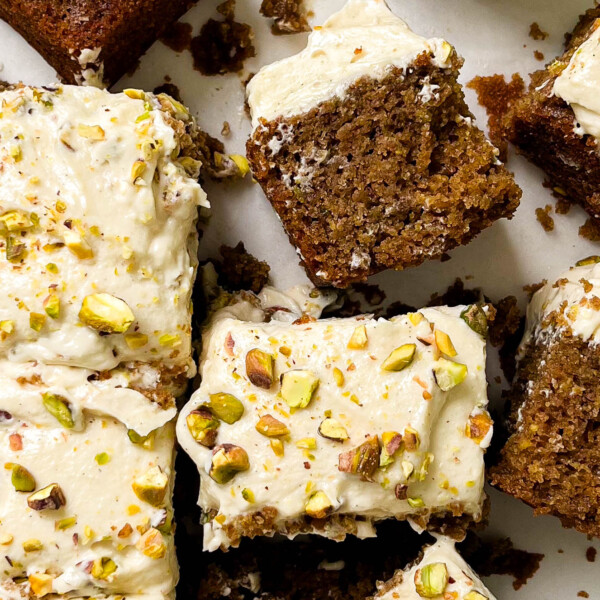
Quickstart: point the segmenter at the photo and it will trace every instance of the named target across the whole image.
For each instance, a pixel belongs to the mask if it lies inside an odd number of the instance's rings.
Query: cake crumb
[[[226,137],[230,135],[231,131],[230,125],[228,121],[224,121],[222,126],[221,133],[224,137]]]
[[[535,212],[537,220],[546,232],[550,232],[554,230],[554,219],[549,215],[552,210],[552,205],[548,204],[543,208],[539,208],[535,209]]]
[[[265,17],[273,19],[272,30],[273,34],[287,34],[311,31],[306,16],[306,12],[303,0],[263,0],[260,9],[260,13]]]
[[[587,548],[586,553],[586,560],[591,563],[595,562],[597,551],[594,547],[591,546]]]
[[[579,229],[579,236],[587,240],[594,242],[600,241],[600,225],[596,221],[589,217],[585,222]]]
[[[220,246],[220,253],[223,258],[218,270],[219,274],[219,284],[230,291],[249,290],[257,294],[268,283],[270,268],[266,262],[259,260],[246,251],[244,244],[240,241],[236,247],[232,247],[224,245]]]
[[[159,86],[153,89],[153,93],[157,95],[163,93],[168,95],[179,102],[183,103],[181,93],[178,87],[169,80],[168,82],[166,77],[165,82]]]
[[[589,598],[589,593],[583,590],[578,592],[577,596],[583,598]]]
[[[549,35],[548,33],[542,30],[537,22],[533,22],[530,26],[529,36],[533,39],[538,41],[547,39]]]
[[[543,53],[541,51],[537,50],[536,49],[533,53],[534,57],[539,61],[543,61],[545,57]]]
[[[534,294],[545,285],[546,285],[547,281],[546,279],[545,279],[540,282],[523,286],[523,291],[525,291],[528,296],[528,301],[530,301]]]
[[[190,48],[192,37],[192,24],[180,22],[175,22],[164,32],[160,39],[161,42],[171,49],[178,53],[180,53]]]
[[[194,68],[204,75],[221,75],[231,72],[240,72],[243,68],[245,60],[254,56],[256,52],[252,42],[254,37],[252,28],[248,24],[236,22],[234,16],[235,0],[227,0],[216,8],[218,12],[225,18],[219,21],[211,18],[203,26],[199,35],[193,38],[190,43],[190,49],[194,62]]]
[[[488,116],[488,125],[490,138],[493,143],[500,151],[500,160],[506,160],[508,146],[505,136],[505,128],[503,122],[504,116],[511,107],[525,92],[524,79],[516,72],[508,83],[503,75],[477,76],[467,84],[468,88],[475,90],[479,104],[484,107]]]

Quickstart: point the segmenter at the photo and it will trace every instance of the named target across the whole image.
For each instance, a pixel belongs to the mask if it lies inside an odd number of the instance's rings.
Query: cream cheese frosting
[[[576,50],[567,66],[554,82],[553,93],[569,104],[574,112],[578,126],[576,130],[584,134],[588,134],[600,139],[600,99],[598,92],[600,85],[600,20],[596,20],[593,26],[593,31],[586,41]]]
[[[174,426],[170,409],[159,416],[151,402],[137,402],[133,396],[124,398],[117,386],[126,383],[119,376],[100,385],[99,394],[92,389],[97,385],[85,382],[83,369],[7,364],[5,360],[0,366],[0,444],[4,465],[0,472],[0,546],[7,559],[0,582],[0,597],[19,598],[30,590],[40,596],[50,592],[71,597],[124,594],[157,600],[172,595],[178,574],[171,528],[172,513],[171,498],[173,480]],[[62,491],[64,503],[57,508],[31,506],[31,490],[17,491],[14,480],[15,465],[26,469],[33,478],[35,492],[56,483]],[[63,401],[72,418],[72,425],[46,407],[48,394]],[[144,477],[150,473],[162,478],[152,498],[144,492]],[[142,428],[156,427],[148,440],[130,437],[127,430],[142,423]]]
[[[600,341],[600,257],[591,257],[578,262],[576,266],[561,274],[556,281],[548,282],[534,294],[527,308],[526,329],[519,350],[521,356],[527,345],[534,339],[562,334],[567,330],[574,335],[595,344]]]
[[[364,76],[383,78],[392,67],[407,68],[421,53],[427,53],[435,65],[444,68],[449,66],[448,60],[452,51],[451,45],[439,38],[427,39],[412,32],[406,23],[391,12],[384,0],[348,0],[345,6],[310,34],[307,47],[300,53],[264,67],[252,78],[247,88],[247,97],[252,117],[253,127],[258,127],[261,118],[269,121],[279,116],[286,117],[305,113],[325,100],[337,96],[343,97],[348,87],[355,81]]]
[[[198,206],[207,206],[206,197],[197,182],[199,162],[180,156],[180,140],[172,124],[174,117],[193,127],[193,119],[180,104],[163,95],[158,97],[135,90],[115,95],[93,88],[59,86],[51,89],[19,87],[0,93],[0,282],[0,355],[19,362],[36,361],[102,370],[111,369],[126,361],[161,362],[165,367],[182,366],[192,371],[190,329],[190,299],[195,272],[197,239],[195,227]],[[81,318],[85,298],[102,300],[91,307],[94,318]]]
[[[439,594],[435,594],[435,597],[451,598],[453,600],[495,600],[494,596],[485,586],[456,550],[454,541],[445,537],[440,536],[434,544],[425,548],[422,558],[415,564],[405,571],[397,573],[390,582],[383,584],[383,588],[374,598],[378,600],[419,600],[425,597],[434,597],[433,592],[426,595],[418,590],[418,584],[424,569],[439,568],[446,571],[448,581]],[[444,580],[442,576],[442,586]]]
[[[417,518],[459,506],[462,512],[478,519],[482,509],[484,476],[483,453],[491,438],[491,421],[486,411],[485,341],[459,317],[465,307],[424,309],[412,315],[387,320],[368,317],[316,320],[304,317],[295,323],[279,321],[271,308],[265,311],[273,320],[264,324],[258,307],[251,304],[256,322],[243,322],[232,316],[231,307],[215,317],[205,336],[201,364],[202,383],[180,415],[177,428],[178,441],[196,463],[201,475],[199,505],[213,518],[205,526],[204,544],[208,551],[229,545],[227,525],[271,506],[277,510],[277,528],[282,534],[288,532],[287,524],[306,515],[307,502],[319,492],[330,501],[330,513],[358,518],[358,537],[374,536],[373,522],[387,517]],[[356,473],[338,471],[341,453],[352,452],[375,434],[381,445],[385,432],[398,432],[406,439],[405,446],[386,465],[365,478]],[[243,406],[243,415],[234,423],[219,422],[215,449],[197,443],[188,425],[188,416],[212,401],[211,395],[232,394]],[[212,457],[223,444],[234,444],[247,452],[249,467],[224,484],[210,477]],[[278,380],[286,373],[308,372],[319,381],[316,391],[306,408],[290,408]],[[266,389],[251,383],[245,360],[254,348],[274,357],[274,382]],[[433,371],[448,360],[466,367],[466,377],[459,385],[445,391],[439,387]],[[382,363],[394,349],[406,344],[416,345],[413,361],[401,371],[382,371]],[[267,415],[276,419],[290,431],[275,443],[256,429],[259,420]],[[347,440],[330,439],[318,433],[325,419],[334,419],[347,435]],[[436,331],[449,336],[456,354],[449,359],[443,356],[436,342]],[[364,331],[367,341],[359,350],[347,348],[355,331]],[[479,438],[470,433],[473,422],[486,424]],[[246,318],[252,314],[248,305],[241,309]]]

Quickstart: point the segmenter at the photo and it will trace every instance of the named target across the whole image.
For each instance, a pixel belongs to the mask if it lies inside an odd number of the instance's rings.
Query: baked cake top
[[[19,87],[0,93],[0,246],[3,256],[0,265],[0,354],[16,361],[36,360],[103,370],[112,368],[125,361],[161,362],[165,366],[191,368],[190,299],[196,264],[195,222],[198,206],[207,206],[205,195],[197,181],[199,162],[182,154],[182,140],[194,126],[193,118],[182,105],[165,95],[156,96],[133,89],[117,95],[96,89],[60,86],[51,89]]]
[[[3,360],[0,364],[0,445],[3,449],[3,467],[0,471],[2,498],[0,505],[0,543],[7,560],[4,566],[0,594],[16,585],[10,579],[24,577],[36,594],[76,592],[80,596],[95,595],[100,592],[167,595],[174,587],[177,577],[171,522],[172,463],[174,443],[173,408],[164,411],[133,390],[117,386],[127,385],[124,375],[93,383],[88,382],[86,369],[14,363]]]
[[[491,421],[486,411],[485,340],[463,320],[465,307],[429,309],[389,320],[366,317],[318,320],[307,318],[294,322],[244,322],[231,317],[232,308],[222,319],[218,314],[204,338],[201,385],[183,411],[178,422],[178,440],[201,470],[200,505],[215,517],[205,528],[205,548],[212,550],[229,544],[224,529],[238,517],[274,507],[281,531],[287,522],[307,516],[319,518],[331,515],[362,516],[358,536],[374,535],[371,520],[444,512],[452,505],[461,507],[460,514],[480,515],[483,497],[483,454],[492,436]]]
[[[581,135],[588,134],[600,139],[600,99],[598,92],[600,85],[600,19],[597,19],[591,27],[589,36],[574,53],[566,67],[554,82],[553,93],[570,105],[575,115],[574,131]]]
[[[425,549],[422,558],[408,569],[398,573],[388,582],[384,583],[381,590],[374,598],[378,600],[419,600],[423,598],[451,598],[455,600],[495,600],[495,598],[456,550],[454,541],[444,537],[439,537],[435,543]]]
[[[269,121],[279,116],[287,117],[307,112],[313,107],[334,96],[343,96],[347,88],[355,81],[364,76],[380,79],[386,75],[391,67],[407,68],[421,53],[427,53],[434,64],[442,68],[449,67],[452,48],[450,44],[439,38],[426,39],[412,32],[406,23],[391,12],[384,0],[349,0],[345,6],[312,32],[309,37],[307,47],[298,54],[264,67],[253,77],[248,86],[248,103],[251,111],[253,126],[257,127],[261,118]]]

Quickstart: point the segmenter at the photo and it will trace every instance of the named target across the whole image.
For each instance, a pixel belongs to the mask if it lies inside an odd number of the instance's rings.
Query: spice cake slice
[[[517,372],[509,395],[510,407],[509,423],[511,434],[503,449],[498,463],[491,471],[491,484],[533,506],[536,515],[551,514],[559,517],[565,527],[572,527],[586,534],[600,536],[600,450],[598,433],[600,429],[600,389],[598,382],[600,355],[598,348],[600,317],[600,257],[591,257],[580,262],[553,282],[545,284],[533,297],[528,307],[526,332],[519,348]]]
[[[425,548],[420,558],[405,569],[396,573],[389,581],[379,584],[378,593],[368,600],[418,600],[422,598],[446,598],[454,600],[495,600],[495,598],[456,550],[454,541],[445,537],[438,537],[435,543]]]
[[[340,541],[349,533],[363,538],[375,536],[374,523],[387,518],[410,519],[419,525],[461,536],[466,523],[483,519],[484,452],[492,436],[492,423],[487,410],[487,387],[485,375],[485,311],[480,307],[432,308],[389,320],[363,317],[316,320],[322,296],[314,289],[306,303],[266,288],[258,299],[246,293],[239,302],[217,312],[203,338],[201,384],[179,416],[177,433],[180,444],[196,463],[201,475],[199,503],[204,513],[204,548],[209,551],[238,545],[242,537],[269,536],[279,533],[291,538],[301,533],[314,533]],[[303,305],[311,312],[302,314],[291,309]]]
[[[91,87],[59,86],[51,89],[16,86],[0,92],[0,281],[3,292],[0,298],[0,356],[19,362],[33,361],[82,367],[102,371],[129,363],[151,363],[170,380],[193,374],[194,366],[191,357],[191,295],[196,269],[197,234],[195,224],[199,206],[207,206],[206,197],[197,180],[200,163],[194,143],[195,121],[186,108],[165,94],[155,95],[132,89],[116,95]]]
[[[93,379],[86,369],[30,363],[16,364],[2,359],[0,363],[0,493],[0,546],[5,559],[0,578],[0,598],[32,600],[43,597],[61,598],[100,597],[161,599],[172,598],[178,574],[173,537],[172,497],[176,406],[162,407],[131,387],[135,383],[124,373],[114,373],[101,379]]]
[[[198,0],[35,0],[0,0],[0,17],[24,37],[56,70],[64,82],[72,84],[111,85],[134,67],[139,58],[162,33]]]
[[[466,243],[500,217],[512,217],[522,193],[498,159],[498,152],[474,124],[457,77],[462,62],[451,45],[440,39],[426,39],[413,33],[403,21],[392,14],[383,0],[351,0],[311,34],[307,48],[299,54],[262,68],[246,88],[254,130],[247,144],[247,155],[254,174],[277,213],[314,284],[346,287],[384,269],[403,269],[442,255],[456,246]]]
[[[556,192],[579,204],[596,220],[600,219],[600,154],[598,143],[600,132],[600,103],[597,92],[600,81],[600,6],[590,9],[583,15],[574,31],[567,37],[566,51],[543,69],[532,74],[529,90],[523,97],[515,102],[505,118],[506,135],[519,151],[544,171]]]

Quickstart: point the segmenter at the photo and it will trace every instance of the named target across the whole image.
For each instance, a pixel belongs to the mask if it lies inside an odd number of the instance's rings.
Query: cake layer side
[[[201,474],[200,505],[209,520],[205,526],[205,549],[212,550],[238,544],[241,537],[282,533],[291,537],[303,532],[313,532],[340,540],[349,533],[363,537],[374,535],[373,523],[384,518],[409,518],[426,526],[432,515],[480,520],[483,506],[483,455],[491,437],[491,420],[486,410],[485,340],[460,317],[460,309],[428,309],[389,321],[363,318],[319,320],[307,316],[295,322],[247,323],[228,316],[214,319],[213,326],[204,335],[201,385],[178,418],[178,440],[196,463]],[[260,316],[259,308],[249,306],[245,313]]]
[[[172,594],[178,577],[173,538],[173,511],[171,502],[174,474],[173,466],[175,435],[173,419],[176,408],[163,409],[127,386],[126,373],[116,374],[110,379],[88,382],[84,369],[26,364],[15,365],[4,360],[0,365],[0,456],[3,467],[0,473],[0,542],[6,561],[0,580],[0,596],[35,598],[53,593],[67,597],[124,595],[143,598],[166,598]]]
[[[0,93],[2,108],[0,120],[0,230],[3,259],[0,263],[0,280],[4,293],[0,301],[0,354],[20,363],[32,360],[104,370],[129,361],[161,363],[162,368],[194,370],[191,358],[191,294],[196,268],[197,236],[195,226],[198,206],[207,206],[205,196],[197,182],[199,163],[193,145],[195,122],[185,107],[165,95],[154,96],[134,89],[115,95],[97,89],[60,86],[51,89],[17,86]]]

